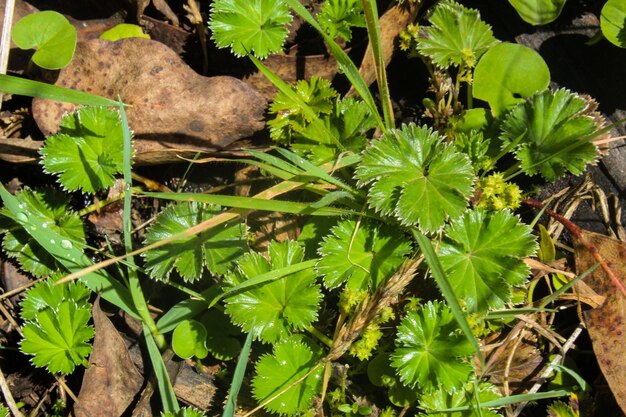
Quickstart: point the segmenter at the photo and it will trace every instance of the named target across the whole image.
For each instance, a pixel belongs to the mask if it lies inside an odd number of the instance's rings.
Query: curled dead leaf
[[[145,39],[131,38],[112,42],[97,39],[78,43],[75,56],[70,65],[60,71],[56,85],[93,93],[114,99],[121,98],[123,102],[132,106],[127,109],[128,122],[136,137],[135,151],[137,155],[155,153],[185,148],[210,151],[220,149],[263,128],[263,113],[267,102],[257,92],[240,80],[228,76],[206,77],[197,74],[180,59],[176,53],[161,43]],[[55,133],[64,114],[74,109],[75,105],[36,98],[33,102],[33,115],[40,129],[47,135]]]

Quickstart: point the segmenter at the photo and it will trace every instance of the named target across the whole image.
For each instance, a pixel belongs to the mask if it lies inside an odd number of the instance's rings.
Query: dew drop
[[[48,228],[49,224],[48,222],[43,222],[41,226],[43,227],[41,228]]]
[[[24,222],[28,221],[28,217],[23,213],[18,213],[16,216],[16,218],[20,221],[24,221]]]
[[[50,242],[52,244],[56,244],[56,241],[53,239],[51,239]]]
[[[63,249],[70,249],[72,248],[72,244],[69,240],[65,240],[65,239],[61,241],[60,244]]]

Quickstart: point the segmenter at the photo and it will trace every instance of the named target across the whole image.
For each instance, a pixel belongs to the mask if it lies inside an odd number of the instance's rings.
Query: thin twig
[[[0,368],[0,389],[1,389],[7,406],[15,417],[23,417],[23,414],[19,410],[15,401],[13,398],[3,373]]]

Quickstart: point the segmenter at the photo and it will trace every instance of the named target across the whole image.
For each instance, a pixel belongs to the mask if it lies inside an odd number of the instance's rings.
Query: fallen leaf
[[[626,353],[626,297],[619,288],[621,282],[622,288],[626,283],[626,243],[606,236],[580,229],[580,233],[573,234],[577,272],[581,274],[598,263],[599,258],[605,262],[583,280],[596,292],[600,295],[606,297],[604,303],[597,308],[589,310],[584,313],[584,318],[599,365],[622,411],[626,413]]]
[[[93,319],[96,332],[93,344],[93,350],[89,360],[89,366],[85,371],[77,403],[74,408],[75,416],[80,417],[110,417],[121,416],[129,406],[143,385],[143,378],[134,366],[124,341],[108,318],[101,310],[98,299],[94,304],[93,311]]]
[[[226,76],[204,77],[196,73],[180,59],[176,53],[161,43],[146,39],[131,38],[113,42],[96,39],[78,43],[75,56],[70,65],[60,71],[56,85],[93,93],[115,99],[119,96],[123,102],[132,106],[126,109],[130,127],[134,132],[136,140],[135,146],[136,154],[148,154],[187,148],[198,150],[218,150],[263,128],[263,113],[267,103],[257,92],[240,80]],[[33,116],[44,134],[49,135],[57,132],[60,120],[65,113],[74,109],[75,105],[36,98],[33,102]]]

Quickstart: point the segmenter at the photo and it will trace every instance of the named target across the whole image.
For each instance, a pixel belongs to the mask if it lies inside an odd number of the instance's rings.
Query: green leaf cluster
[[[212,32],[212,38],[220,48],[229,47],[235,56],[244,56],[250,53],[261,59],[266,58],[269,54],[281,52],[283,44],[288,34],[287,25],[291,22],[292,17],[284,1],[280,0],[251,0],[247,1],[233,0],[216,0],[212,2],[209,27]]]
[[[481,403],[496,400],[501,397],[497,387],[487,382],[480,382],[475,384],[470,382],[463,385],[460,389],[450,393],[443,389],[436,389],[435,391],[421,394],[418,398],[420,408],[424,409],[429,417],[498,417],[501,415],[492,409],[479,407]],[[437,412],[437,411],[467,406],[474,406],[468,410],[452,412]],[[474,392],[478,387],[478,393]]]
[[[346,41],[350,41],[352,37],[352,27],[365,27],[365,20],[363,14],[362,4],[360,0],[325,0],[316,18],[320,25],[329,36],[334,39],[340,37]]]
[[[195,281],[201,278],[205,267],[213,274],[220,275],[226,273],[235,260],[244,253],[247,248],[246,231],[245,225],[240,222],[219,225],[204,232],[179,239],[173,242],[145,252],[146,270],[153,279],[168,280],[172,271],[176,270],[185,281]],[[180,202],[165,208],[157,217],[154,223],[146,230],[145,243],[150,244],[178,235],[199,224],[208,220],[222,212],[221,207],[193,202]]]
[[[62,245],[70,245],[80,248],[85,245],[85,235],[82,222],[78,215],[70,209],[70,204],[64,193],[59,190],[51,188],[46,188],[39,190],[24,189],[14,194],[20,205],[26,212],[33,213],[45,221],[41,224],[64,238],[55,243]],[[8,256],[17,260],[21,268],[37,277],[47,276],[59,270],[61,263],[47,252],[30,234],[34,231],[24,228],[19,221],[28,220],[24,214],[22,219],[17,219],[7,207],[3,207],[0,211],[0,233],[4,233],[2,247]]]
[[[315,283],[317,277],[314,269],[305,269],[276,280],[257,285],[225,299],[226,306],[225,310],[235,324],[239,325],[247,332],[253,332],[256,338],[268,343],[274,343],[295,331],[304,330],[316,320],[321,296],[319,285]],[[269,243],[267,258],[261,254],[253,252],[242,256],[237,263],[236,270],[229,273],[224,278],[227,288],[236,286],[267,272],[299,263],[304,259],[304,249],[300,243],[294,241],[276,242]]]
[[[117,112],[104,107],[91,106],[81,108],[63,117],[58,133],[47,138],[44,146],[41,150],[42,162],[45,171],[58,176],[60,184],[67,190],[72,191],[80,190],[91,193],[105,189],[113,185],[116,175],[122,172],[123,166],[123,130],[121,121]]]
[[[473,191],[473,169],[469,158],[454,147],[446,144],[440,135],[428,128],[410,124],[398,129],[390,130],[377,140],[364,152],[361,164],[356,168],[355,175],[361,186],[371,185],[368,190],[368,204],[383,215],[393,215],[404,225],[417,225],[422,231],[433,232],[441,228],[448,219],[456,219],[465,211],[469,198]]]
[[[83,364],[91,351],[91,345],[87,342],[94,337],[94,328],[87,324],[91,318],[91,306],[89,302],[90,291],[81,283],[70,283],[55,285],[53,281],[49,279],[36,285],[26,292],[22,305],[22,318],[26,320],[22,329],[23,337],[20,345],[21,351],[32,356],[31,362],[37,367],[46,367],[49,372],[68,374],[72,373],[77,365]]]

